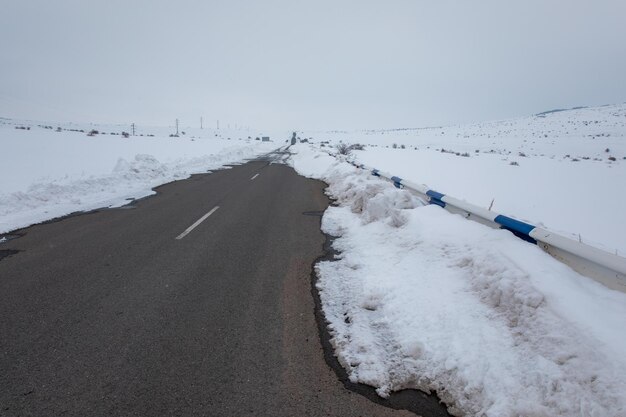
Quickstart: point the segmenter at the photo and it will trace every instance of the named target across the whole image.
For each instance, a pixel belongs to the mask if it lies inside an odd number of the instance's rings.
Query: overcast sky
[[[507,118],[555,108],[626,102],[626,0],[460,1],[382,0],[262,0],[193,1],[189,0],[0,0],[0,116],[49,120],[111,122],[171,125],[176,117],[186,124],[198,124],[201,116],[213,126],[215,121],[259,128],[330,129],[415,127]]]

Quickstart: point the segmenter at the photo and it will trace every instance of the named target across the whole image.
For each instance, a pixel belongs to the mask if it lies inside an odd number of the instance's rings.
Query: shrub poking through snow
[[[341,143],[336,146],[336,148],[339,154],[345,155],[349,155],[353,150],[362,150],[364,149],[364,145],[360,144],[351,144]]]
[[[351,150],[348,144],[342,143],[341,143],[337,145],[336,148],[339,154],[346,155],[348,155],[349,154]]]

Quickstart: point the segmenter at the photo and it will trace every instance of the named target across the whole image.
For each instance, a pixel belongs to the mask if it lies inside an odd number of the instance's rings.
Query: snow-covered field
[[[313,137],[312,142],[328,141],[326,149],[341,141],[350,144],[358,143],[367,145],[363,151],[354,151],[352,155],[356,161],[414,182],[426,184],[432,189],[486,208],[493,202],[492,210],[535,224],[611,252],[626,256],[626,124],[626,104],[576,109],[517,119],[449,127],[379,131],[339,132],[303,132],[301,137]]]
[[[0,119],[0,170],[0,233],[78,211],[126,204],[131,199],[144,197],[153,193],[152,188],[171,181],[185,178],[194,173],[202,173],[266,153],[284,144],[287,134],[273,136],[274,142],[257,141],[260,132],[249,132],[244,130],[181,128],[178,137],[170,137],[176,130],[170,127],[137,127],[136,136],[124,137],[121,132],[131,132],[130,126],[62,123],[49,123]],[[98,134],[87,136],[92,130],[97,130]]]
[[[626,131],[626,104],[555,112],[520,119],[451,127],[381,131],[302,133],[313,145],[299,144],[291,161],[299,173],[326,181],[339,206],[329,208],[323,219],[323,231],[337,237],[333,244],[340,254],[336,261],[317,264],[318,287],[338,358],[353,380],[371,385],[384,397],[396,389],[411,388],[436,391],[456,416],[626,416],[626,294],[610,290],[579,274],[506,231],[495,230],[425,204],[407,192],[325,154],[339,143],[365,145],[364,149],[352,151],[349,158],[469,202],[544,227],[624,256],[626,247]]]

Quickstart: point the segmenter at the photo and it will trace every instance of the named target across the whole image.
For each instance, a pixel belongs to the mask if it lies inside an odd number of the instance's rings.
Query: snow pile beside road
[[[424,206],[419,199],[347,164],[334,161],[317,150],[299,145],[294,148],[293,165],[301,174],[317,177],[329,183],[328,193],[337,200],[338,206],[329,208],[323,218],[323,231],[337,237],[332,246],[341,253],[335,261],[319,263],[316,268],[323,311],[328,322],[337,356],[352,380],[374,386],[382,397],[408,387],[436,391],[454,414],[472,416],[626,416],[626,332],[626,295],[606,288],[578,274],[532,245],[520,240],[507,231],[492,229],[432,206]]]
[[[195,173],[201,173],[252,158],[276,148],[277,144],[216,139],[195,140],[191,139],[158,137],[126,139],[106,136],[92,138],[76,132],[58,132],[40,130],[20,131],[3,127],[0,131],[0,141],[5,149],[13,150],[0,156],[0,165],[9,173],[0,180],[0,233],[5,232],[78,211],[90,210],[102,207],[121,206],[130,200],[154,194],[153,188],[165,183],[186,178]]]

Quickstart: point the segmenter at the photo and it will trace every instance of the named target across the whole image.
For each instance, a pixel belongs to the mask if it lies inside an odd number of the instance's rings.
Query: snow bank
[[[337,237],[333,245],[341,253],[336,261],[317,264],[318,282],[323,311],[328,322],[337,356],[352,380],[374,386],[382,397],[405,387],[436,391],[454,414],[472,416],[626,416],[626,332],[626,295],[606,288],[578,274],[532,245],[525,243],[504,230],[495,230],[451,214],[435,206],[426,206],[408,193],[346,164],[335,161],[304,145],[297,145],[292,165],[302,174],[317,177],[329,183],[328,193],[337,200],[338,206],[329,208],[323,218],[323,231]]]
[[[6,123],[0,127],[0,147],[11,151],[0,154],[0,165],[7,174],[0,177],[0,233],[5,232],[78,211],[122,205],[133,199],[153,194],[152,188],[165,183],[186,178],[195,173],[202,173],[266,153],[280,145],[246,140],[236,141],[213,137],[207,138],[131,137],[97,135],[91,138],[80,132],[65,131],[57,132],[32,126],[31,130],[16,129]]]

